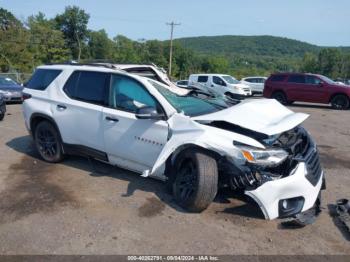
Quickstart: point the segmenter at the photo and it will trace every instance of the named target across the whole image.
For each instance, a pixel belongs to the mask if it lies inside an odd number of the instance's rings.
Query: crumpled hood
[[[275,135],[291,129],[298,125],[308,118],[309,115],[302,113],[295,113],[273,99],[264,99],[254,100],[250,99],[244,101],[239,104],[223,110],[213,113],[192,118],[193,120],[206,122],[223,121],[248,129],[268,135]]]

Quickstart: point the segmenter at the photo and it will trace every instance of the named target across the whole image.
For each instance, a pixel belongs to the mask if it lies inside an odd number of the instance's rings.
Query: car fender
[[[155,174],[161,166],[163,166],[167,160],[174,152],[178,152],[180,148],[182,148],[187,145],[192,146],[196,146],[204,148],[224,156],[229,156],[234,161],[239,158],[239,152],[232,142],[236,141],[257,147],[264,148],[262,144],[251,138],[228,131],[198,123],[189,117],[182,114],[177,113],[168,119],[169,129],[169,139],[162,150],[151,170],[152,171],[146,170],[143,175],[148,177],[148,174]]]

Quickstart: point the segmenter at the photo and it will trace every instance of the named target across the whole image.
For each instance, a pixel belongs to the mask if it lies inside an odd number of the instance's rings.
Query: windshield
[[[5,78],[1,77],[0,80],[0,85],[17,85],[17,83],[10,78]]]
[[[334,81],[327,77],[322,75],[319,75],[320,78],[324,81],[329,84],[336,84]]]
[[[149,81],[164,97],[179,113],[182,112],[186,115],[191,117],[201,115],[212,113],[227,108],[229,105],[222,99],[218,98],[206,99],[200,98],[196,96],[190,95],[183,95],[185,96],[178,95],[172,92],[168,89],[159,83],[158,82],[149,80]]]
[[[240,82],[234,78],[235,77],[229,76],[222,76],[222,77],[227,83],[232,84],[237,84]]]

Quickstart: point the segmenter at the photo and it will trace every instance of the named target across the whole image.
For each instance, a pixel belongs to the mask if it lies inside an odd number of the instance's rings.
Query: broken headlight
[[[247,146],[237,146],[240,150],[243,158],[250,163],[258,165],[269,166],[276,166],[283,162],[288,156],[288,154],[285,150],[281,149],[269,148],[271,149],[258,149],[253,147]]]

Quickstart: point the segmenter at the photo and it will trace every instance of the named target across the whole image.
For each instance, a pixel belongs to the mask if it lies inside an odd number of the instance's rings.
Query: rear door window
[[[49,69],[36,69],[34,73],[30,79],[26,84],[25,87],[31,89],[40,90],[42,91],[46,89],[56,78],[62,71],[63,70]]]
[[[288,82],[291,83],[295,83],[304,84],[305,82],[305,76],[303,75],[291,75],[290,77],[289,75]]]
[[[106,73],[99,72],[81,71],[75,71],[70,77],[63,88],[66,94],[71,98],[77,100],[94,104],[102,105],[106,105],[108,101],[108,88],[109,84],[110,74]]]
[[[270,77],[270,81],[275,82],[283,82],[285,80],[286,76],[287,75],[274,75]]]
[[[198,76],[198,82],[202,83],[206,83],[208,80],[208,76]]]

